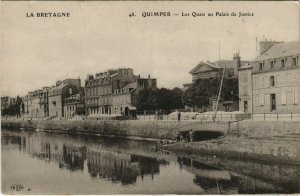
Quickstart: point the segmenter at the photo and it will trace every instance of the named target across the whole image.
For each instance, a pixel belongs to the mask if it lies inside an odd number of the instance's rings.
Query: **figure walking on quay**
[[[179,111],[177,112],[178,120],[179,122],[181,119],[181,112]]]

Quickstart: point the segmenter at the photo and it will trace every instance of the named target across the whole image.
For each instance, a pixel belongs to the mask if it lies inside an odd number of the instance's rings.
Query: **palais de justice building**
[[[300,50],[300,41],[288,42],[287,43],[264,40],[263,42],[260,42],[260,55],[249,64],[244,66],[239,69],[239,78],[240,110],[245,112],[254,113],[299,113],[300,111],[299,99],[300,87],[300,66],[299,62]]]

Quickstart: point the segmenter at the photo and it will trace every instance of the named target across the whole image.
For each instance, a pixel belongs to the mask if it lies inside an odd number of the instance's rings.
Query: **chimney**
[[[241,58],[239,52],[240,51],[234,53],[234,55],[233,60],[236,67],[239,68],[241,67]]]
[[[148,79],[150,79],[150,73],[148,76]]]
[[[274,44],[283,43],[281,42],[273,41],[270,39],[271,40],[265,39],[264,40],[259,42],[259,49],[260,55],[264,54],[265,52],[269,50],[272,46],[276,45]]]
[[[140,73],[138,76],[138,79],[140,79]]]

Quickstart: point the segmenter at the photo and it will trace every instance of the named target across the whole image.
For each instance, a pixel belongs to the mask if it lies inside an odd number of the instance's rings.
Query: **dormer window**
[[[285,59],[282,59],[281,62],[281,67],[284,68],[285,66]]]
[[[274,67],[275,61],[270,61],[270,69],[273,69]]]
[[[297,64],[297,59],[298,58],[294,57],[292,59],[292,66],[296,66]]]
[[[270,76],[270,86],[275,86],[275,80],[274,76]]]
[[[261,61],[259,64],[259,70],[263,70],[263,63]]]

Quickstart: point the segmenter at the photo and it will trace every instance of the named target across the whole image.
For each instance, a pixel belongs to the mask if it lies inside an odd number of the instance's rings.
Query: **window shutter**
[[[264,88],[268,87],[267,77],[265,75],[263,78],[263,84]]]
[[[264,105],[264,95],[262,95],[264,94],[260,95],[260,105]]]
[[[298,104],[298,92],[294,92],[293,95],[293,104]]]
[[[286,76],[284,75],[282,75],[282,86],[285,86],[286,84]]]
[[[279,85],[277,86],[281,86],[282,84],[282,80],[280,75],[277,75],[276,80],[277,78],[276,83],[277,84]]]
[[[286,104],[286,93],[282,93],[281,96],[281,102],[283,105]]]

